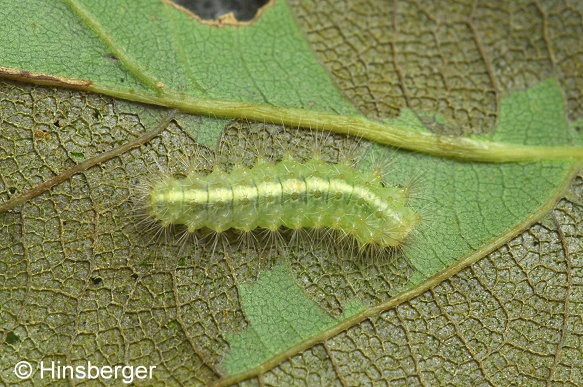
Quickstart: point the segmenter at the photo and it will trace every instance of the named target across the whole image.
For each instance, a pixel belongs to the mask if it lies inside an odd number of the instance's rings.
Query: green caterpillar
[[[161,222],[164,227],[172,224],[185,225],[190,232],[206,228],[219,233],[229,229],[234,229],[246,232],[259,228],[275,231],[282,227],[294,230],[303,229],[331,229],[354,238],[360,247],[377,246],[382,248],[395,247],[402,244],[420,220],[420,216],[411,208],[407,206],[407,193],[403,188],[384,185],[380,173],[357,171],[348,163],[329,164],[317,157],[301,163],[289,156],[276,163],[260,160],[251,168],[239,166],[228,172],[217,168],[208,174],[193,172],[182,178],[167,176],[160,181],[152,185],[147,197],[147,209],[149,216]]]

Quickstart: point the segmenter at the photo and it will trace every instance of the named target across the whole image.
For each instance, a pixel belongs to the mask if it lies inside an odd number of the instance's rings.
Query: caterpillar
[[[283,227],[291,230],[310,229],[329,229],[351,238],[362,248],[373,246],[383,248],[392,248],[401,246],[420,220],[420,215],[407,205],[407,192],[405,188],[385,185],[380,171],[360,172],[348,163],[329,164],[316,155],[302,162],[288,156],[274,163],[260,158],[252,167],[236,166],[228,172],[216,167],[208,174],[194,171],[181,178],[166,176],[151,186],[146,198],[146,209],[149,217],[158,221],[164,226],[185,225],[189,232],[205,229],[220,233],[230,229],[248,232],[258,228],[275,231]]]

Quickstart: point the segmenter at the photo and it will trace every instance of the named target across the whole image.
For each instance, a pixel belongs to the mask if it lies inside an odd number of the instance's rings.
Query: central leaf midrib
[[[132,90],[104,85],[94,84],[87,89],[115,97],[140,102],[181,109],[183,112],[225,118],[240,118],[289,126],[331,131],[364,138],[383,144],[438,156],[478,162],[510,162],[546,160],[583,159],[583,147],[567,146],[530,146],[502,143],[459,137],[443,136],[428,132],[422,132],[409,127],[393,125],[370,120],[362,116],[345,116],[295,108],[256,104],[234,101],[196,98],[191,95],[167,91],[162,81],[151,74],[121,46],[115,40],[109,32],[76,0],[62,0],[74,13],[103,43],[119,60],[123,67],[153,92],[152,96]],[[206,94],[206,90],[196,83],[193,85]]]

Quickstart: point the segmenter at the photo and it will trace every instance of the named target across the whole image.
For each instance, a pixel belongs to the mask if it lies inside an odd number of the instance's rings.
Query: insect
[[[192,172],[183,177],[166,176],[152,185],[145,199],[148,216],[164,225],[184,225],[191,233],[205,228],[219,234],[230,229],[249,232],[258,228],[276,232],[282,227],[293,230],[310,229],[327,229],[340,234],[344,238],[351,238],[361,250],[371,246],[383,248],[394,248],[402,244],[420,220],[420,216],[411,208],[407,206],[407,192],[403,187],[385,185],[379,172],[360,172],[348,163],[329,164],[316,155],[310,159],[302,162],[288,155],[276,163],[260,158],[252,167],[236,166],[228,172],[216,167],[208,174],[197,171]]]

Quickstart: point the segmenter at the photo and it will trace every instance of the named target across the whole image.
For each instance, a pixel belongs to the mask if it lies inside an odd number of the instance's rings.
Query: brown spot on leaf
[[[92,86],[92,81],[72,78],[40,73],[31,72],[26,70],[0,66],[0,77],[3,77],[20,81],[29,82],[41,85],[58,86],[77,88],[86,88]]]
[[[38,130],[33,132],[35,138],[45,140],[49,138],[50,138],[50,132],[41,130]]]
[[[109,54],[104,55],[105,58],[114,62],[118,62],[119,60],[119,58],[113,54],[109,53]]]

